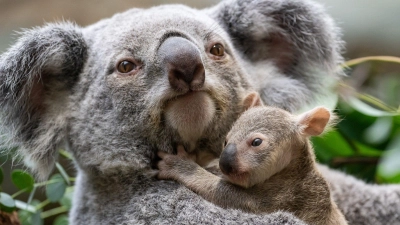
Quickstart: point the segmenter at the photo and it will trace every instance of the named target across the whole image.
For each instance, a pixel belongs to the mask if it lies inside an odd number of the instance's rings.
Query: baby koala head
[[[224,149],[220,157],[219,166],[224,175],[225,179],[234,184],[247,188],[263,182],[279,172],[289,165],[299,154],[301,149],[307,146],[308,137],[318,135],[322,133],[330,120],[331,114],[329,110],[323,107],[318,107],[313,109],[298,116],[293,115],[286,111],[278,108],[272,107],[262,106],[261,101],[257,100],[258,94],[252,94],[244,100],[249,104],[250,109],[243,113],[235,123],[227,136]]]

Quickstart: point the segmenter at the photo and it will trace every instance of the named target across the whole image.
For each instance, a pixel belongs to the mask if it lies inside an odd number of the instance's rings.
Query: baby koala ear
[[[297,122],[300,127],[301,131],[302,134],[306,136],[315,136],[319,135],[323,132],[329,121],[331,117],[331,113],[330,112],[327,108],[321,107],[317,107],[315,108],[298,116]]]
[[[264,104],[262,102],[260,95],[256,92],[251,92],[244,98],[243,102],[243,106],[245,110],[246,110],[253,107],[259,106],[263,106]]]

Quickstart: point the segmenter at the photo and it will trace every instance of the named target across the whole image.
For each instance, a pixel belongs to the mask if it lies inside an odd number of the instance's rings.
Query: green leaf
[[[390,183],[395,182],[399,182],[400,174],[400,130],[399,130],[388,147],[388,150],[384,152],[384,154],[382,157],[378,166],[378,176],[383,180]]]
[[[353,150],[348,144],[346,141],[338,131],[332,131],[328,133],[321,137],[313,137],[312,140],[316,155],[319,161],[323,163],[329,163],[333,157],[345,157],[354,155],[354,151]]]
[[[1,192],[0,193],[0,209],[3,211],[8,212],[12,212],[14,210],[15,206],[15,202],[13,198],[9,195],[5,193]]]
[[[43,225],[43,219],[41,217],[41,212],[39,211],[33,214],[32,215],[31,217],[32,225]]]
[[[374,108],[360,100],[354,97],[350,97],[346,99],[346,102],[350,105],[355,109],[363,114],[375,117],[391,116],[395,116],[400,114],[397,112],[390,112],[384,111]]]
[[[15,186],[21,190],[26,189],[27,192],[31,192],[33,190],[34,186],[34,179],[31,175],[27,173],[22,170],[13,170],[11,176],[12,182],[13,182]]]
[[[72,205],[72,199],[73,195],[74,187],[68,187],[66,190],[65,194],[64,195],[59,202],[62,206],[64,206],[69,209],[71,209]]]
[[[362,144],[356,141],[353,141],[354,146],[356,147],[358,151],[358,155],[360,156],[369,157],[381,157],[383,152],[383,151],[372,147],[367,145]]]
[[[4,177],[3,171],[1,167],[0,168],[0,186],[2,184]]]
[[[57,174],[53,175],[46,186],[46,195],[48,199],[52,202],[56,202],[60,200],[63,197],[67,186],[63,178],[60,174]]]
[[[363,135],[364,139],[367,143],[372,144],[380,144],[386,141],[389,137],[391,133],[392,127],[392,121],[393,121],[392,117],[380,117],[369,127],[366,129]]]
[[[59,215],[54,221],[53,225],[66,225],[70,224],[68,222],[68,217],[65,215]]]
[[[31,218],[33,214],[33,213],[23,210],[19,210],[18,213],[18,217],[21,223],[21,225],[32,225]]]

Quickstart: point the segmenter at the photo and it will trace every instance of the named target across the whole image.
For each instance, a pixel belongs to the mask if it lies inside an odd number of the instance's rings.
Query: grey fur
[[[389,224],[398,225],[400,224],[400,185],[385,185],[367,184],[362,181],[338,171],[335,171],[323,165],[319,165],[319,169],[329,183],[334,199],[350,224],[359,225],[385,225]]]
[[[241,98],[254,88],[260,90],[265,101],[293,111],[310,102],[323,90],[326,77],[336,78],[335,66],[341,61],[339,52],[341,44],[337,29],[318,4],[308,1],[271,0],[255,1],[223,1],[215,7],[201,11],[178,5],[162,6],[144,10],[133,9],[85,28],[68,23],[51,24],[25,31],[15,45],[0,56],[0,89],[1,127],[8,138],[8,144],[21,146],[19,152],[41,179],[48,175],[57,156],[57,147],[65,145],[75,158],[78,177],[71,216],[71,224],[112,224],[179,223],[184,224],[241,223],[303,224],[290,214],[282,213],[260,216],[220,208],[206,202],[187,189],[172,182],[158,181],[150,177],[155,150],[160,149],[171,153],[177,144],[182,144],[191,151],[209,151],[216,156],[220,153],[223,140],[230,127],[242,111]],[[179,102],[179,95],[170,88],[157,54],[157,48],[169,35],[185,37],[199,49],[206,72],[206,78],[203,92],[214,107],[213,117],[202,133],[191,140],[183,139],[165,118],[166,106],[171,102]],[[124,76],[117,73],[115,67],[119,60],[132,59],[140,65],[137,74]],[[222,42],[227,50],[227,58],[218,62],[211,59],[207,54],[209,45],[214,42]],[[268,52],[281,52],[282,47],[291,57],[279,57]],[[286,42],[268,38],[271,31],[280,37],[286,37]],[[285,46],[288,42],[293,47],[288,50]],[[262,51],[255,51],[256,47],[263,46]],[[280,62],[275,66],[274,60]],[[39,96],[32,97],[33,92]],[[251,33],[250,37],[242,36]]]

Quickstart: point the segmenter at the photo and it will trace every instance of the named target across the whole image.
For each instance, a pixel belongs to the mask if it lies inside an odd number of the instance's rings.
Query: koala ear
[[[230,36],[235,47],[250,64],[247,68],[252,76],[253,83],[260,92],[261,96],[266,104],[278,106],[294,112],[315,98],[316,93],[325,93],[329,78],[334,81],[339,73],[338,64],[342,62],[341,52],[343,47],[340,30],[335,25],[333,21],[319,4],[308,0],[226,0],[212,8],[207,9],[206,13],[217,21],[226,31]]]
[[[41,179],[45,179],[51,171],[57,157],[57,149],[63,141],[65,137],[68,109],[68,101],[73,88],[77,82],[87,54],[87,48],[79,27],[71,23],[66,22],[55,24],[49,24],[43,27],[26,30],[13,46],[0,56],[0,125],[1,133],[6,136],[7,146],[19,146],[18,152],[24,159],[26,163],[37,175]]]
[[[320,135],[325,129],[325,128],[329,122],[331,117],[331,114],[329,110],[323,107],[318,107],[302,114],[297,118],[297,122],[301,130],[301,133],[306,136],[313,136]]]
[[[278,1],[274,0],[231,0],[221,2],[220,4],[208,10],[209,15],[219,21],[232,38],[235,45],[245,56],[249,60],[254,62],[268,60],[272,60],[275,64],[282,72],[287,73],[294,70],[300,70],[300,67],[310,64],[315,67],[319,65],[332,69],[336,67],[338,61],[342,60],[340,53],[343,44],[339,37],[340,31],[334,24],[332,20],[324,11],[323,7],[314,2],[303,0],[304,1],[282,0]]]
[[[246,96],[243,101],[243,106],[245,110],[249,109],[250,108],[259,106],[263,106],[262,100],[257,92],[252,92]]]

